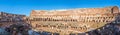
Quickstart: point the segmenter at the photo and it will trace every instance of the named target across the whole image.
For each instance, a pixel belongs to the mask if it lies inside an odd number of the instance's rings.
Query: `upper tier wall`
[[[86,8],[81,9],[77,9],[65,10],[53,10],[49,11],[41,10],[32,10],[31,14],[30,15],[30,16],[39,15],[74,15],[87,14],[110,14],[119,13],[119,8],[116,6],[112,6],[114,7],[110,7],[100,8],[88,8],[84,9]]]

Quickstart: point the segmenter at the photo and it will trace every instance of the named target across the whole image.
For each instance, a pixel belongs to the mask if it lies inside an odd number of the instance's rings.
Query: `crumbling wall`
[[[45,11],[33,10],[31,13],[30,18],[29,16],[31,23],[32,27],[33,25],[34,30],[40,31],[41,30],[52,32],[56,32],[60,33],[64,32],[69,33],[81,33],[93,30],[103,26],[108,23],[112,23],[110,22],[115,21],[116,17],[117,15],[118,17],[119,11],[118,7],[114,6],[114,7],[99,8],[94,8],[80,9],[67,10],[63,11],[58,11],[56,10],[52,12]]]

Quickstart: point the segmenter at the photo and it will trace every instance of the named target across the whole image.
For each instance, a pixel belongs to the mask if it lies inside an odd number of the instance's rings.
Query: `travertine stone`
[[[36,28],[34,29],[42,30],[50,32],[58,32],[58,33],[62,32],[63,34],[63,32],[68,33],[81,33],[93,30],[103,26],[108,23],[112,22],[112,21],[116,20],[116,16],[119,14],[119,10],[117,6],[113,6],[113,7],[98,8],[84,8],[86,9],[82,8],[84,9],[80,8],[82,9],[77,9],[63,10],[53,10],[49,11],[43,10],[32,10],[31,15],[30,13],[30,18],[32,26]]]

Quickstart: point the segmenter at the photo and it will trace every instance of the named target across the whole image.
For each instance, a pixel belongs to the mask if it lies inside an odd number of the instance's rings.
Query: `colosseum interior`
[[[29,18],[31,22],[30,22],[34,30],[39,31],[43,30],[46,31],[52,32],[61,33],[61,35],[66,34],[66,35],[72,33],[82,33],[94,30],[104,26],[107,24],[112,23],[120,23],[116,20],[120,18],[118,17],[119,13],[119,8],[116,6],[112,6],[114,7],[110,7],[98,8],[85,8],[75,9],[61,10],[49,10],[51,11],[45,10],[32,10],[31,14],[30,14]]]
[[[105,28],[112,27],[112,28],[114,31],[113,27],[120,27],[119,22],[120,24],[119,20],[120,22],[120,16],[119,18],[120,14],[119,9],[117,6],[113,6],[111,7],[95,8],[79,8],[75,9],[59,10],[32,10],[32,13],[31,11],[30,16],[20,15],[16,14],[12,14],[3,12],[0,12],[0,24],[2,28],[8,27],[13,24],[15,23],[16,24],[22,23],[23,24],[30,24],[31,26],[30,28],[35,31],[37,32],[41,32],[45,31],[53,33],[59,33],[56,35],[100,35],[98,34],[103,35],[110,35],[111,32],[114,33],[113,31],[108,32],[109,33],[104,33],[105,29],[107,31],[107,29]],[[97,34],[93,34],[96,33],[97,30]],[[54,35],[56,34],[52,34],[50,35]]]

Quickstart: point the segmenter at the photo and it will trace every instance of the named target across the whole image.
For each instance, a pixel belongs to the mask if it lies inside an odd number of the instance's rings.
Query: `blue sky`
[[[23,14],[29,16],[29,15],[32,9],[33,10],[47,10],[60,9],[68,9],[81,8],[94,8],[101,7],[112,6],[116,6],[120,7],[120,0],[0,0],[0,11],[11,13],[16,14]]]

